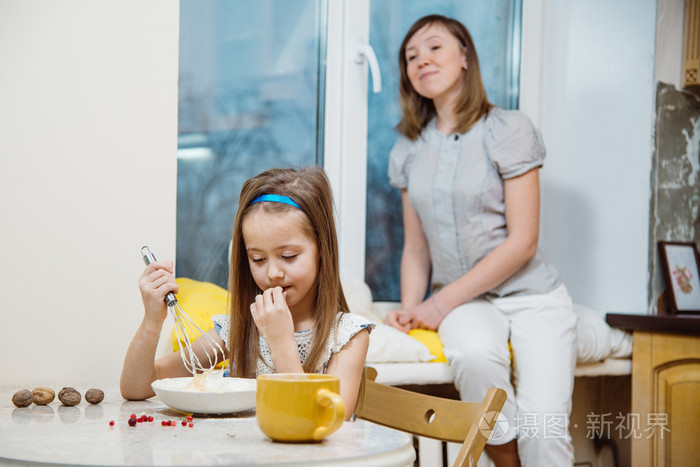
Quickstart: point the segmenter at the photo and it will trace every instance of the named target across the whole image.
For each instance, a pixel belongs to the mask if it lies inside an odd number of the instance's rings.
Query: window
[[[407,28],[424,14],[439,13],[461,20],[470,30],[478,49],[481,67],[490,101],[505,108],[517,108],[521,0],[429,0],[265,0],[250,2],[181,0],[178,165],[177,243],[177,275],[227,285],[228,249],[240,188],[244,180],[270,167],[322,164],[329,175],[336,197],[342,274],[369,282],[376,300],[399,300],[399,267],[402,239],[400,193],[389,185],[386,173],[389,152],[397,137],[393,129],[399,118],[397,52]],[[368,94],[368,82],[378,77],[368,77],[367,64],[357,60],[356,46],[368,42],[375,51],[382,77],[382,92]]]
[[[228,249],[241,186],[246,179],[266,169],[281,166],[299,166],[322,164],[322,118],[324,82],[322,60],[322,0],[272,0],[248,2],[180,0],[180,51],[177,209],[177,274],[226,286],[228,271]]]

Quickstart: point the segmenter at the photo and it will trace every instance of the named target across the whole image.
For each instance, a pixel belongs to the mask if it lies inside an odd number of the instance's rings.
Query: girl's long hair
[[[311,349],[303,368],[306,373],[318,371],[321,359],[335,323],[337,313],[349,311],[340,280],[338,261],[338,245],[334,219],[332,190],[323,168],[315,166],[301,169],[270,169],[244,182],[234,224],[229,276],[230,306],[231,325],[229,343],[229,356],[231,360],[231,376],[255,377],[257,359],[261,358],[259,347],[259,333],[251,315],[250,306],[260,292],[252,277],[242,233],[242,224],[250,213],[260,210],[273,213],[277,212],[300,211],[295,207],[277,202],[260,202],[250,205],[251,201],[263,194],[275,194],[289,197],[300,206],[306,228],[311,236],[316,239],[319,261],[314,304],[314,337]]]
[[[466,27],[456,20],[439,15],[428,15],[415,22],[408,31],[401,45],[398,56],[400,73],[399,94],[400,103],[402,110],[402,117],[395,129],[410,140],[416,140],[436,113],[433,101],[422,96],[415,91],[407,75],[406,45],[416,32],[426,26],[436,24],[441,25],[458,40],[465,54],[467,61],[467,70],[463,71],[464,81],[461,94],[455,108],[458,123],[453,132],[464,133],[470,129],[482,116],[486,115],[493,106],[488,100],[485,88],[483,84],[477,53],[472,39]]]

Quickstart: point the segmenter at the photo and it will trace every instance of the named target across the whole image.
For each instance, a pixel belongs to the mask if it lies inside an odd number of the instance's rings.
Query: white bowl
[[[205,390],[192,389],[187,387],[193,382],[193,377],[168,378],[154,381],[151,385],[156,394],[164,404],[179,411],[202,414],[222,414],[240,412],[255,408],[256,388],[256,380],[247,378],[237,378],[210,376],[206,378]]]

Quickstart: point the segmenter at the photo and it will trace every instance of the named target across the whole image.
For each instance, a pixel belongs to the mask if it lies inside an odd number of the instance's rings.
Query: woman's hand
[[[161,324],[165,319],[167,315],[167,307],[165,301],[165,297],[169,292],[177,293],[178,287],[173,272],[174,270],[172,261],[167,260],[165,261],[155,261],[151,263],[146,267],[139,280],[139,287],[144,305],[145,311],[145,319],[151,321]]]
[[[408,332],[412,329],[421,329],[436,330],[446,315],[442,313],[433,297],[410,309],[402,310],[393,310],[388,313],[384,321],[386,324],[396,328],[404,332]]]
[[[384,320],[384,324],[388,325],[406,333],[412,329],[410,325],[401,324],[408,319],[410,324],[410,310],[390,310],[387,314]]]
[[[410,322],[411,329],[419,329],[436,330],[446,315],[446,313],[443,314],[437,305],[434,297],[431,297],[420,304],[410,310],[411,317]],[[403,317],[405,321],[409,320],[405,317]]]

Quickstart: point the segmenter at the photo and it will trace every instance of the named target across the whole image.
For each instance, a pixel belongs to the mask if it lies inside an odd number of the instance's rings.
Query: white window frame
[[[333,189],[337,214],[337,225],[339,240],[341,277],[364,280],[365,270],[365,238],[367,147],[368,67],[366,63],[358,64],[355,60],[355,50],[356,44],[369,44],[369,0],[328,0],[327,39],[324,166]]]

